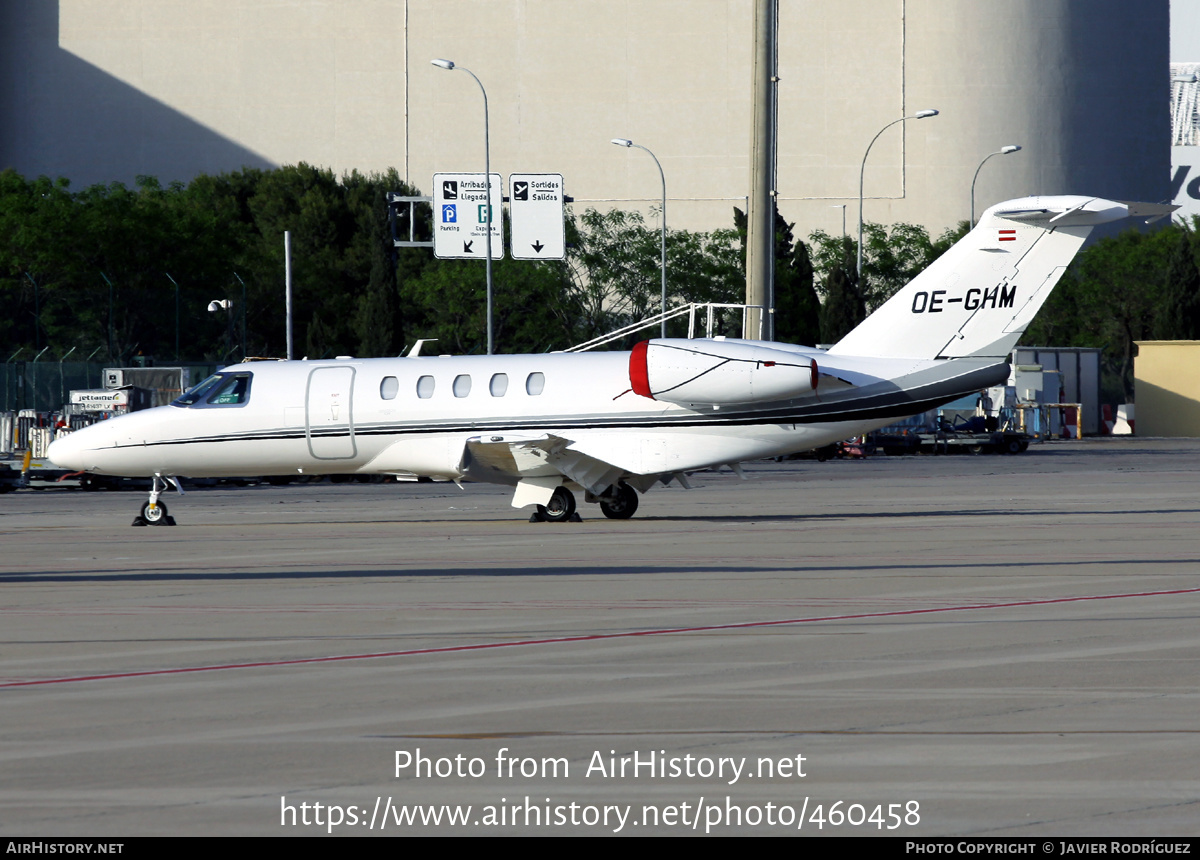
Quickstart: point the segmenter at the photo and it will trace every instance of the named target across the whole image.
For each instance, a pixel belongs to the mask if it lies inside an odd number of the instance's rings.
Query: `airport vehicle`
[[[953,421],[943,418],[939,419],[937,428],[932,432],[923,432],[918,435],[922,452],[937,454],[961,453],[980,454],[988,453],[1003,454],[1017,454],[1026,451],[1034,437],[1022,431],[1010,429],[987,430],[985,417],[976,417],[966,420],[956,417]]]
[[[688,472],[815,448],[883,426],[1005,380],[1007,356],[1095,225],[1133,216],[1163,217],[1174,207],[1073,196],[1021,198],[991,207],[971,232],[828,351],[772,342],[726,339],[651,339],[627,352],[567,353],[253,362],[225,368],[168,405],[116,418],[64,436],[52,444],[48,457],[62,467],[102,474],[153,477],[153,487],[139,519],[148,524],[171,523],[160,495],[177,476],[208,477],[269,474],[398,473],[512,485],[514,507],[536,506],[540,520],[564,521],[576,512],[575,488],[611,518],[632,517],[641,495],[658,482],[688,484]]]

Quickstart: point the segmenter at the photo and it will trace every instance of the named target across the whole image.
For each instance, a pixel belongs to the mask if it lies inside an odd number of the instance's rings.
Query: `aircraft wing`
[[[540,488],[557,486],[564,476],[593,493],[600,494],[618,481],[626,473],[625,469],[572,448],[573,440],[551,434],[530,435],[506,434],[474,437],[466,442],[461,469],[467,479],[496,481],[498,477],[508,477],[507,483],[517,483],[519,496],[521,484]]]
[[[533,435],[510,434],[478,436],[467,440],[460,468],[466,478],[485,481],[484,472],[513,477],[541,477],[553,474],[557,471],[549,463],[550,457],[560,449],[570,444],[570,440],[547,434]]]
[[[470,480],[517,484],[512,505],[519,508],[529,504],[546,504],[554,490],[566,478],[599,497],[621,480],[643,493],[660,480],[666,483],[674,479],[689,487],[684,470],[700,466],[681,462],[668,462],[673,449],[668,438],[648,438],[644,435],[597,434],[585,432],[576,440],[553,434],[525,435],[513,434],[478,436],[467,441],[460,470],[463,477]]]

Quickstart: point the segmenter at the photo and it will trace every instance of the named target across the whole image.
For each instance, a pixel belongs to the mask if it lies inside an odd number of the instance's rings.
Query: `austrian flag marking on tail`
[[[1000,229],[998,237],[999,241],[1016,241],[1016,229]]]

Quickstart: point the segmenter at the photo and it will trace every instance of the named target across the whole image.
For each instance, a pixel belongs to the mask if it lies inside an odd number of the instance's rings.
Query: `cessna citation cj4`
[[[48,450],[57,466],[108,475],[154,478],[141,522],[172,523],[159,496],[179,476],[202,477],[335,473],[404,474],[514,485],[513,507],[537,505],[541,520],[564,521],[575,513],[575,489],[612,519],[631,517],[642,494],[659,481],[687,483],[687,472],[806,450],[869,431],[1007,379],[1006,358],[1094,226],[1128,217],[1163,217],[1175,207],[1071,196],[1016,199],[990,208],[972,231],[828,351],[771,342],[724,339],[652,339],[628,352],[571,353],[253,362],[227,367],[168,405],[115,418],[61,437]]]

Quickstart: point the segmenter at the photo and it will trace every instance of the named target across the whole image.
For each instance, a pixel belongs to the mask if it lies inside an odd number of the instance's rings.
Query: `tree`
[[[822,343],[834,344],[867,317],[867,306],[854,274],[856,264],[853,241],[846,237],[842,237],[842,258],[827,270],[823,286],[825,296],[821,312],[820,325]]]
[[[565,266],[557,263],[504,259],[493,262],[494,302],[494,336],[497,353],[534,353],[566,348],[574,343],[574,304]],[[482,353],[486,351],[486,275],[484,266],[473,260],[442,260],[426,267],[417,278],[403,284],[413,337],[437,338],[439,351],[449,353]]]
[[[969,231],[965,221],[941,235],[936,241],[931,240],[927,230],[917,225],[898,223],[888,227],[867,222],[864,227],[863,271],[856,281],[857,288],[868,312],[873,311],[926,268]],[[827,278],[834,268],[840,266],[849,274],[854,272],[857,255],[853,240],[845,236],[833,236],[819,229],[810,235],[814,267]]]
[[[777,340],[801,345],[814,346],[821,341],[820,330],[821,303],[814,285],[814,270],[807,245],[801,241],[793,241],[792,226],[778,219],[776,223],[775,335]]]
[[[775,339],[783,342],[814,346],[820,341],[820,322],[821,304],[814,285],[814,272],[808,246],[794,237],[793,231],[794,225],[786,222],[776,208],[774,212],[775,221],[774,270]],[[735,227],[740,238],[742,269],[746,267],[747,215],[735,206],[734,213]]]
[[[573,278],[593,316],[604,320],[605,327],[616,328],[645,318],[654,313],[661,294],[660,233],[646,227],[641,213],[615,209],[602,213],[589,207],[579,219],[576,244],[570,256]]]
[[[641,213],[615,209],[603,213],[590,208],[568,228],[569,243],[568,268],[584,324],[580,328],[582,340],[658,314],[661,303],[661,231],[646,227]],[[669,229],[667,237],[667,279],[669,307],[689,303],[738,303],[743,292],[744,274],[735,230],[719,230],[708,233]],[[675,321],[671,334],[684,335],[684,321]],[[719,332],[724,334],[729,321],[718,317]]]
[[[1167,269],[1173,251],[1178,248],[1178,227],[1169,227],[1148,233],[1132,228],[1113,236],[1103,238],[1077,256],[1052,295],[1028,329],[1023,342],[1032,345],[1102,347],[1103,397],[1118,401],[1133,401],[1133,363],[1136,341],[1160,337]]]
[[[1157,325],[1157,337],[1167,340],[1183,339],[1192,340],[1200,339],[1200,270],[1197,266],[1196,257],[1197,236],[1194,230],[1184,221],[1177,226],[1178,237],[1168,263],[1162,309]]]

